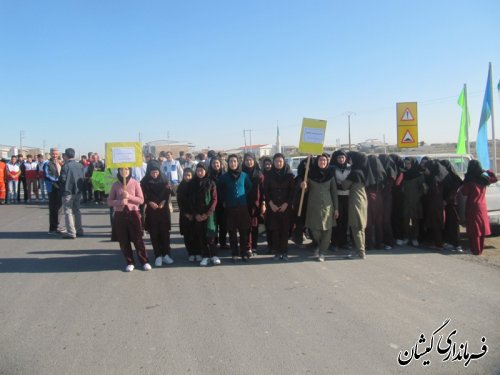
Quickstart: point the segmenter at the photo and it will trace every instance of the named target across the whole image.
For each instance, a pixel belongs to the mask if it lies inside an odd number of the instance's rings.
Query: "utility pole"
[[[245,147],[245,153],[246,151],[246,145],[247,147],[246,140],[246,134],[248,131],[249,135],[249,148],[251,151],[252,147],[252,141],[251,137],[252,129],[244,129],[243,131],[244,135]]]

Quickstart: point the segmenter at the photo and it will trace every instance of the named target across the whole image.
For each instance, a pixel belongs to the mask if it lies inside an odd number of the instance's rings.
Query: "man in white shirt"
[[[172,186],[173,192],[175,193],[177,189],[178,184],[182,181],[183,175],[183,170],[180,165],[179,161],[174,159],[171,151],[166,151],[166,160],[162,162],[162,169],[169,182]]]

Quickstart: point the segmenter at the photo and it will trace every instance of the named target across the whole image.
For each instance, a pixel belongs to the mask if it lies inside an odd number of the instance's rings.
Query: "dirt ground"
[[[460,257],[468,258],[467,260],[479,263],[486,264],[491,266],[500,268],[500,226],[492,227],[492,236],[487,237],[485,240],[485,247],[482,255],[478,256],[472,255],[469,249],[470,249],[469,242],[466,235],[464,227],[462,229],[461,238],[462,246],[465,251]]]

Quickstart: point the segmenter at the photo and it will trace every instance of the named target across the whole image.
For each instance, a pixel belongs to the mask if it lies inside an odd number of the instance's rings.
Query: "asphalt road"
[[[174,264],[149,271],[122,272],[125,265],[117,244],[109,241],[109,211],[103,207],[88,207],[83,210],[85,237],[67,241],[47,234],[49,213],[45,205],[0,206],[0,374],[468,374],[500,374],[500,267],[476,261],[472,255],[402,247],[394,250],[368,252],[366,260],[346,259],[342,254],[330,253],[323,264],[310,259],[311,250],[291,246],[289,263],[276,262],[268,255],[260,255],[246,263],[231,264],[227,253],[222,253],[222,266],[202,268],[189,263],[176,225],[173,229]],[[402,367],[398,362],[399,352],[408,364]],[[468,352],[460,351],[460,342],[468,344]],[[417,355],[404,356],[417,345]],[[150,258],[153,263],[152,247],[147,240]],[[449,318],[447,326],[433,334]],[[422,333],[426,343],[418,343]],[[419,357],[429,344],[429,352]],[[471,360],[466,364],[464,354]]]

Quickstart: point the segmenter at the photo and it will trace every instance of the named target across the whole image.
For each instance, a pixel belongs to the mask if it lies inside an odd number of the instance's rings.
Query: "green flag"
[[[467,93],[466,86],[465,83],[463,88],[458,99],[458,104],[462,109],[461,120],[456,152],[458,154],[467,154],[468,129],[470,122],[469,113],[467,105]]]

